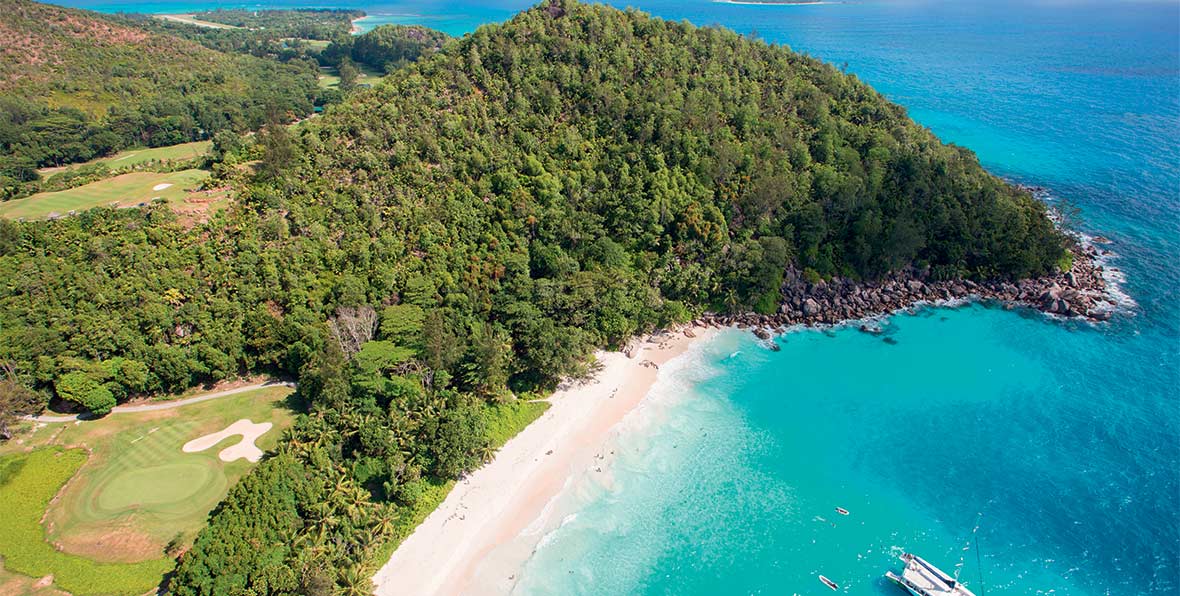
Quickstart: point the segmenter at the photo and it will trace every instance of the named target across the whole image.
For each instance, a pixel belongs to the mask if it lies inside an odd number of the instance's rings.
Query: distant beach
[[[350,34],[357,35],[363,32],[362,28],[357,24],[371,17],[368,15],[362,17],[351,19],[351,29]]]
[[[463,594],[478,586],[481,593],[509,593],[520,569],[544,533],[526,531],[548,522],[549,505],[575,475],[589,468],[614,428],[641,403],[657,379],[660,367],[686,352],[693,342],[710,338],[717,330],[688,327],[634,340],[626,352],[597,353],[601,367],[590,381],[558,389],[549,399],[553,405],[546,414],[508,442],[496,455],[494,460],[459,482],[443,503],[406,539],[374,578],[377,596],[400,594]],[[499,549],[511,542],[511,549]],[[497,555],[485,561],[494,550]],[[477,570],[482,581],[475,581]]]

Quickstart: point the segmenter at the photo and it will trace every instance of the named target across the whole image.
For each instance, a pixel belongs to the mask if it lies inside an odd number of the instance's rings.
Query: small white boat
[[[959,581],[918,556],[906,552],[900,557],[906,564],[900,576],[888,571],[884,576],[906,590],[913,596],[975,596],[975,594],[962,585]]]
[[[826,577],[820,574],[819,578],[821,582],[834,591],[839,590],[839,585],[833,581]]]

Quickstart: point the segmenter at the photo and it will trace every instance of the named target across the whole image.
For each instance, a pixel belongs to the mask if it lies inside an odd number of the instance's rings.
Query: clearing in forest
[[[203,27],[218,29],[238,29],[241,27],[197,19],[194,14],[160,14],[156,17],[165,20]]]
[[[189,169],[170,173],[136,172],[115,176],[63,191],[40,193],[24,198],[0,203],[0,217],[34,219],[69,215],[71,211],[81,211],[102,206],[132,207],[159,199],[165,200],[181,211],[190,203],[207,204],[226,201],[227,197],[224,191],[200,192],[196,189],[210,176],[206,170]]]
[[[198,141],[188,143],[152,148],[138,148],[121,151],[112,156],[99,158],[87,162],[65,166],[48,167],[39,169],[37,173],[46,178],[63,171],[102,164],[111,169],[123,168],[154,161],[159,162],[170,162],[190,160],[199,157],[208,153],[211,147],[211,141]]]
[[[361,64],[355,64],[358,70],[357,85],[364,85],[375,86],[383,81],[386,76],[385,74]],[[318,79],[318,84],[320,88],[338,88],[340,83],[340,78],[338,69],[331,67],[325,66],[320,68],[320,73]]]
[[[245,443],[241,433],[226,436],[202,452],[186,453],[183,445],[221,430],[244,418],[260,421],[251,445],[263,450],[273,449],[295,416],[285,403],[292,390],[282,385],[164,410],[126,413],[91,421],[41,424],[0,447],[0,553],[7,573],[36,578],[53,575],[53,585],[78,595],[108,593],[142,594],[157,585],[174,564],[174,554],[188,546],[210,511],[254,464],[247,457],[225,462],[217,455],[227,447]]]

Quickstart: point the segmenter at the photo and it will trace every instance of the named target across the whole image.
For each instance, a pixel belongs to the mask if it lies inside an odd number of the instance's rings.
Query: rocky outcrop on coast
[[[808,282],[799,271],[792,269],[787,272],[782,289],[782,299],[778,314],[706,315],[696,322],[702,326],[734,326],[753,329],[760,338],[770,339],[770,330],[795,325],[830,325],[869,318],[905,309],[922,303],[948,303],[973,301],[998,302],[1007,307],[1029,307],[1051,315],[1095,321],[1107,321],[1116,307],[1105,277],[1106,265],[1100,262],[1101,251],[1088,242],[1080,242],[1073,250],[1071,270],[1038,278],[1015,281],[1003,280],[980,281],[931,279],[927,271],[912,269],[895,272],[877,281],[857,281],[841,278],[815,282]]]

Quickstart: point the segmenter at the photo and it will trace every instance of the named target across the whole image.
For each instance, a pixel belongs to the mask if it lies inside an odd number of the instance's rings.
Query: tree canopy
[[[317,94],[317,63],[308,60],[283,63],[242,54],[225,54],[173,36],[157,34],[135,26],[129,19],[21,0],[0,0],[0,198],[6,198],[6,190],[36,177],[35,168],[85,161],[133,145],[154,147],[210,138],[221,129],[243,132],[257,128],[271,120],[287,121],[310,114]]]

